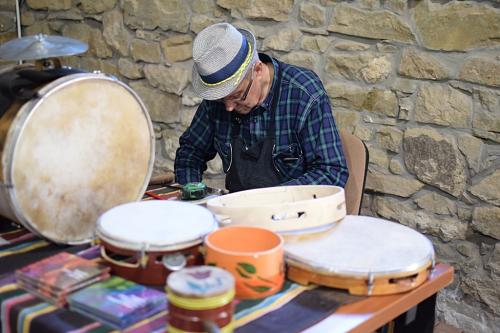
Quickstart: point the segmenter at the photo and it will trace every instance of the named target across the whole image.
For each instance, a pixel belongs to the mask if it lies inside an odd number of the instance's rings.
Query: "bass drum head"
[[[154,159],[154,135],[150,118],[142,102],[128,87],[116,80],[101,74],[74,74],[59,79],[45,86],[39,93],[41,97],[26,103],[18,115],[19,121],[14,125],[15,129],[10,175],[12,184],[11,197],[16,213],[22,224],[52,241],[67,244],[79,244],[91,241],[94,237],[96,220],[103,212],[117,205],[141,199],[152,171]]]
[[[292,266],[296,266],[315,273],[356,278],[364,278],[384,276],[391,276],[395,277],[417,272],[428,266],[434,259],[434,250],[431,242],[425,236],[410,228],[400,224],[373,217],[348,215],[332,229],[319,236],[298,240],[285,240],[285,254],[287,262]]]
[[[158,201],[144,201],[124,204],[109,210],[99,217],[97,224],[97,235],[104,241],[123,249],[154,251],[173,251],[186,248],[201,243],[206,235],[217,228],[217,223],[211,212],[202,206],[184,202],[156,200]]]

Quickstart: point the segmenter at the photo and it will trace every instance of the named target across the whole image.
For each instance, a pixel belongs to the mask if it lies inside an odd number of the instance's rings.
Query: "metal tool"
[[[79,54],[86,52],[88,48],[88,44],[78,40],[66,37],[39,34],[32,36],[27,36],[11,40],[0,46],[0,60],[16,61],[21,60],[34,60],[45,59],[54,57],[67,56]]]

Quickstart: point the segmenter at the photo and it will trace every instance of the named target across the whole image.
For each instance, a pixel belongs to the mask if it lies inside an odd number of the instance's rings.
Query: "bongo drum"
[[[67,75],[35,88],[36,94],[30,99],[23,101],[15,100],[0,119],[0,214],[22,225],[31,231],[56,243],[79,244],[90,242],[94,238],[95,224],[97,217],[110,208],[123,203],[139,200],[144,192],[152,171],[154,159],[154,133],[148,112],[136,93],[115,78],[102,74],[81,73]],[[10,70],[12,71],[25,70],[27,66]]]
[[[426,237],[411,228],[392,222],[377,218],[362,216],[347,216],[333,228],[319,235],[312,237],[303,237],[287,238],[285,244],[285,255],[288,266],[288,279],[305,285],[313,283],[330,287],[346,289],[352,294],[361,295],[378,295],[398,293],[412,289],[423,283],[428,277],[431,269],[434,265],[434,252],[432,244]]]
[[[179,270],[185,267],[204,263],[199,247],[206,235],[217,228],[217,223],[210,211],[203,207],[198,205],[176,201],[163,201],[159,200],[129,203],[114,207],[100,216],[97,222],[97,236],[101,243],[101,256],[110,266],[114,273],[124,278],[144,284],[164,285],[167,277],[170,272]]]
[[[316,232],[334,225],[346,215],[345,198],[343,188],[335,186],[321,185],[299,185],[295,186],[282,186],[249,190],[234,193],[211,199],[207,202],[207,208],[213,212],[222,225],[241,225],[261,227],[280,233],[305,233]]]

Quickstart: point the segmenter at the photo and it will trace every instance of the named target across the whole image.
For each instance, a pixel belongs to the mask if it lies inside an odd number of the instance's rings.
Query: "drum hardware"
[[[175,254],[168,255],[164,255],[162,258],[162,263],[163,263],[165,267],[171,271],[177,271],[183,268],[187,265],[187,260],[185,256],[183,254],[179,253],[175,253]]]
[[[368,274],[367,286],[368,285],[367,295],[371,295],[373,291],[374,277],[374,276],[370,271]]]
[[[146,254],[145,244],[143,244],[143,246],[140,251],[139,254],[137,261],[135,263],[131,263],[124,261],[118,261],[114,259],[109,256],[108,255],[104,246],[101,246],[101,255],[105,260],[114,264],[117,265],[128,268],[145,268],[147,265],[149,258]]]
[[[14,187],[13,184],[9,183],[0,182],[0,187],[9,188],[9,189]]]
[[[40,34],[32,36],[27,36],[11,40],[0,46],[0,59],[3,60],[13,61],[26,60],[36,60],[56,57],[76,55],[86,52],[88,49],[88,44],[78,40],[66,37]]]
[[[429,273],[426,279],[430,280],[435,270],[436,262],[435,254],[434,253],[431,260],[431,264],[429,268],[428,267]]]

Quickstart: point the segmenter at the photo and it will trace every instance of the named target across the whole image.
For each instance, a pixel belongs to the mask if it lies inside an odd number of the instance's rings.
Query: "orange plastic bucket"
[[[284,239],[276,233],[263,228],[244,226],[234,226],[220,229],[209,234],[205,240],[206,249],[205,264],[223,268],[232,273],[236,282],[236,297],[242,299],[252,299],[265,297],[273,294],[281,289],[284,281]]]

